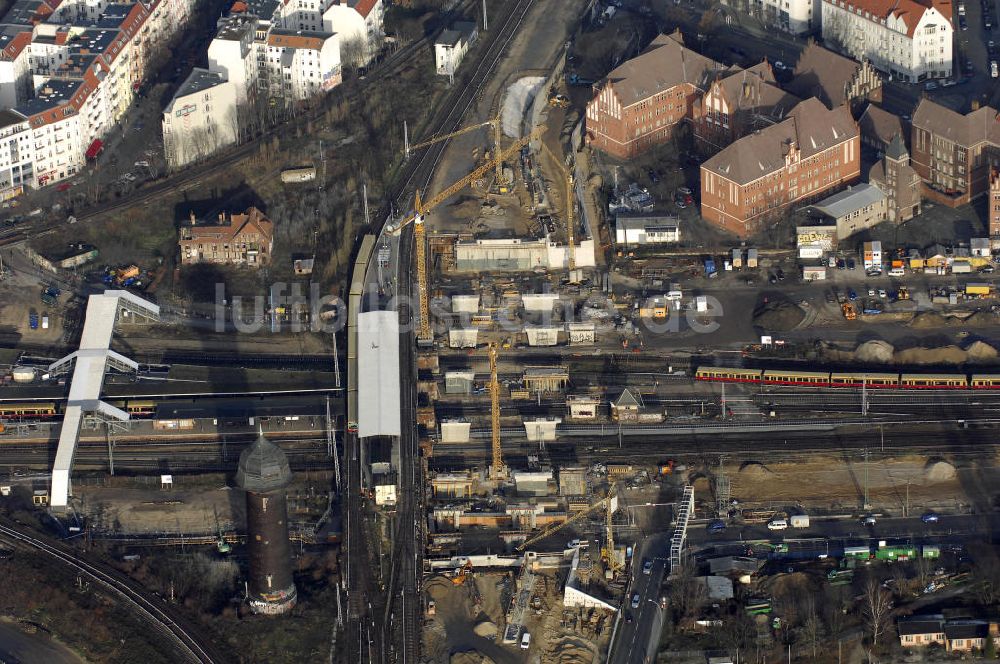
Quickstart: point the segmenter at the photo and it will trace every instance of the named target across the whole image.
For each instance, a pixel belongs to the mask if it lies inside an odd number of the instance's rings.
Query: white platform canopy
[[[400,396],[401,388],[401,378],[399,362],[399,337],[398,314],[394,311],[376,311],[358,314],[358,437],[381,436],[401,436]]]
[[[67,507],[70,487],[70,474],[84,416],[88,414],[98,414],[110,420],[128,421],[129,414],[100,400],[104,377],[109,367],[121,371],[137,371],[138,363],[110,349],[111,339],[119,314],[140,316],[155,319],[159,317],[159,307],[126,291],[108,291],[89,297],[79,349],[49,366],[50,373],[65,372],[74,362],[69,393],[52,473],[50,504],[54,509]]]

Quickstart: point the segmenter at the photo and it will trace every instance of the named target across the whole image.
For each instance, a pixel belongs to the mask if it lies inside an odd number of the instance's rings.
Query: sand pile
[[[927,464],[925,471],[925,476],[928,481],[939,482],[951,480],[956,477],[956,470],[954,466],[949,463],[942,461],[934,461]]]
[[[487,621],[483,621],[476,624],[473,629],[474,633],[478,636],[491,639],[496,637],[498,631],[497,627],[493,622]]]
[[[473,650],[451,654],[450,661],[449,659],[450,664],[495,664],[493,659],[480,653],[477,651]]]
[[[756,479],[761,479],[774,474],[774,473],[763,464],[755,461],[748,461],[743,463],[740,469],[740,473],[744,474],[748,477]]]
[[[896,352],[894,356],[895,362],[901,364],[963,364],[966,360],[966,352],[953,344],[936,348],[912,348]]]
[[[880,364],[884,364],[892,362],[894,354],[894,347],[887,342],[880,340],[871,340],[860,345],[855,349],[854,356],[857,361],[865,363]]]
[[[988,361],[995,360],[998,356],[998,352],[996,348],[982,341],[977,340],[968,345],[965,350],[968,361]]]
[[[962,322],[963,325],[972,326],[982,326],[995,325],[997,322],[997,316],[991,312],[979,310],[973,313]]]
[[[930,311],[926,311],[915,314],[908,326],[920,329],[930,329],[944,327],[950,324],[951,318],[947,318],[936,312]]]
[[[772,301],[757,306],[753,314],[753,324],[763,330],[782,331],[792,330],[802,322],[805,317],[805,312],[797,305],[789,301]]]
[[[593,644],[580,638],[568,635],[552,640],[550,646],[545,653],[544,662],[556,664],[577,664],[581,662],[591,662],[595,660],[596,652]]]

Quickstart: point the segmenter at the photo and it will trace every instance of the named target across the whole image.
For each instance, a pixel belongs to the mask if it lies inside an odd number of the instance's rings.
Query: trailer
[[[808,528],[810,525],[810,519],[808,514],[794,514],[789,517],[789,523],[792,528]]]

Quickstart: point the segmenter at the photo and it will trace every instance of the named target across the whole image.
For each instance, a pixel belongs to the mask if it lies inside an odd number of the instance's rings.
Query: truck
[[[992,286],[988,283],[968,283],[966,285],[965,294],[967,298],[985,298],[990,296],[992,292]]]
[[[39,318],[36,312],[33,311],[29,313],[29,327],[33,330],[37,330],[39,325]]]
[[[794,514],[789,517],[789,523],[792,528],[808,528],[810,524],[810,517],[806,514]]]
[[[751,248],[747,250],[747,256],[746,267],[749,269],[756,269],[758,266],[758,252],[756,248]]]
[[[314,166],[286,169],[281,172],[280,178],[283,183],[295,183],[311,181],[316,178],[316,170]]]

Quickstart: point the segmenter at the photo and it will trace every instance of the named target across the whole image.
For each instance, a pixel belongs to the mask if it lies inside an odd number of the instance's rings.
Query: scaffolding
[[[686,485],[683,490],[682,498],[678,505],[676,524],[671,538],[670,555],[670,573],[673,574],[681,568],[683,551],[686,541],[686,533],[689,521],[694,516],[694,486]]]

